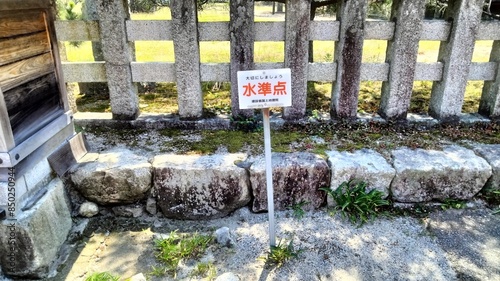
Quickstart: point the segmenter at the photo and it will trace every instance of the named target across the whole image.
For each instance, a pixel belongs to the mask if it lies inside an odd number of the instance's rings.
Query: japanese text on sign
[[[270,70],[238,71],[238,82],[239,104],[240,109],[279,107],[291,106],[291,78],[290,69],[273,69]]]

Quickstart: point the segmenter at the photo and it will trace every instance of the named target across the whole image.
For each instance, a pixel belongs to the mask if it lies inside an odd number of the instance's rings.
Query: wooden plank
[[[0,11],[6,11],[10,12],[13,10],[21,10],[40,8],[47,8],[51,5],[51,1],[49,0],[1,0],[0,3]]]
[[[15,146],[14,139],[12,132],[11,126],[10,125],[8,113],[3,94],[0,87],[0,152],[7,152]],[[0,157],[0,166],[1,162],[5,162],[8,160]]]
[[[35,10],[33,11],[0,11],[0,38],[4,38],[44,31],[46,30],[46,26],[44,14],[41,10]]]
[[[55,9],[48,9],[46,16],[47,26],[47,30],[49,35],[49,39],[51,43],[51,49],[54,62],[56,78],[59,89],[59,94],[62,105],[64,111],[69,111],[70,109],[67,92],[66,85],[64,81],[63,73],[61,63],[61,55],[59,51],[58,41],[56,36],[55,21],[56,20]]]
[[[27,111],[23,111],[17,114],[10,117],[11,121],[11,125],[16,145],[22,142],[32,136],[36,132],[50,122],[63,113],[63,110],[60,105],[59,97],[53,97],[52,99],[46,100],[35,109],[33,108],[31,112]]]
[[[47,159],[52,169],[61,177],[74,165],[84,156],[88,153],[88,145],[86,140],[82,133],[78,133],[55,150]]]
[[[11,167],[16,165],[31,154],[34,151],[49,140],[55,135],[62,130],[69,124],[71,123],[70,116],[70,112],[63,113],[61,109],[59,112],[56,112],[56,116],[59,116],[51,122],[33,134],[27,139],[19,144],[14,148],[8,152],[10,156],[11,161],[7,163],[0,164],[0,167]]]
[[[41,102],[50,98],[59,96],[57,81],[54,73],[38,78],[23,85],[5,92],[4,97],[9,115],[15,114],[21,111],[28,110],[30,108],[39,106]]]
[[[0,39],[0,66],[8,64],[31,57],[42,54],[50,52],[51,49],[49,39],[46,32],[44,31],[33,34],[12,38]]]
[[[0,67],[0,87],[3,91],[7,91],[44,75],[54,72],[55,69],[53,59],[51,53],[47,53],[41,55]]]

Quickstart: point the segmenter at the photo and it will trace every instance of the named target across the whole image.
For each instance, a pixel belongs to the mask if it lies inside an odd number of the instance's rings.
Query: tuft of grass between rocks
[[[390,201],[383,199],[383,192],[373,189],[367,192],[367,182],[356,180],[349,180],[351,181],[344,182],[334,190],[330,188],[319,188],[324,191],[334,200],[335,204],[331,210],[333,215],[334,214],[339,211],[343,217],[348,218],[351,223],[361,226],[369,221],[374,219],[382,213],[382,207],[388,206],[390,205]]]
[[[97,272],[92,274],[85,279],[85,281],[117,281],[121,278],[119,276],[115,276],[107,272]]]
[[[260,258],[266,262],[266,265],[280,267],[284,265],[288,261],[292,259],[298,258],[299,254],[304,250],[299,249],[295,249],[293,242],[293,236],[288,243],[284,243],[281,239],[276,246],[271,246],[270,250],[267,252],[267,256]]]
[[[160,262],[160,266],[153,266],[151,274],[155,276],[163,276],[169,274],[175,278],[180,261],[191,259],[196,259],[201,257],[214,240],[214,237],[209,235],[202,235],[197,233],[191,234],[178,234],[177,231],[173,231],[167,238],[161,239],[155,241],[156,247],[156,259]],[[208,273],[212,270],[210,266],[207,265],[197,266],[196,274]]]

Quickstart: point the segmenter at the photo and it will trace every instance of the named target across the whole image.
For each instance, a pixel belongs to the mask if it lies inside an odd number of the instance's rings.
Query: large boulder
[[[382,155],[372,150],[365,149],[352,152],[347,152],[331,151],[327,152],[329,165],[331,168],[331,182],[330,187],[333,191],[344,182],[352,180],[367,182],[367,191],[374,189],[382,192],[385,199],[389,194],[389,187],[395,175],[395,170]],[[329,197],[327,198],[329,206],[333,204],[333,200]]]
[[[276,210],[284,210],[298,204],[305,203],[302,207],[305,210],[311,210],[319,207],[325,202],[325,193],[318,188],[330,186],[330,170],[326,161],[315,154],[299,152],[301,153],[273,153],[272,157],[274,204]],[[260,157],[250,166],[250,180],[252,185],[254,200],[252,210],[256,212],[264,211],[268,210],[267,203],[266,175],[265,168],[265,157]]]
[[[103,205],[121,203],[132,203],[144,198],[148,193],[152,186],[152,170],[151,165],[146,157],[137,155],[126,149],[115,149],[99,153],[89,153],[83,158],[70,170],[69,177],[75,187],[86,199]]]
[[[166,217],[178,219],[208,219],[224,217],[235,210],[248,204],[251,200],[248,176],[246,170],[235,165],[235,161],[244,159],[244,154],[212,155],[207,156],[191,155],[169,155],[158,155],[153,160],[154,178],[154,188],[153,193],[157,199],[157,205]]]
[[[487,188],[494,190],[500,190],[500,144],[478,144],[473,146],[473,150],[478,154],[485,159],[492,168],[492,175],[489,179],[485,186]]]
[[[391,185],[391,189],[393,197],[396,201],[403,202],[423,202],[435,199],[439,200],[450,199],[470,199],[482,189],[492,173],[491,167],[483,158],[479,157],[471,150],[457,146],[447,146],[441,151],[404,148],[392,151],[392,156],[394,160],[393,166],[396,170],[396,175]]]
[[[57,260],[59,250],[65,241],[72,226],[72,221],[69,208],[69,203],[66,197],[63,183],[60,179],[55,179],[45,186],[46,192],[30,209],[19,212],[15,220],[5,220],[0,222],[0,264],[4,274],[8,276],[23,278],[45,278],[57,265],[53,262]]]

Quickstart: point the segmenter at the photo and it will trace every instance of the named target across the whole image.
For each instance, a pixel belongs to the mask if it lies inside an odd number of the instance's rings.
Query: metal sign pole
[[[276,246],[273,185],[272,168],[271,139],[270,129],[269,110],[270,107],[286,107],[292,105],[291,76],[291,70],[288,68],[284,69],[276,69],[237,71],[238,85],[238,101],[240,109],[252,109],[261,108],[263,116],[265,153],[266,177],[267,195],[269,224],[269,238],[271,248]]]
[[[275,232],[274,201],[273,187],[272,170],[272,163],[271,144],[270,127],[269,112],[269,108],[263,108],[262,111],[263,115],[264,135],[265,156],[266,172],[267,199],[268,208],[269,224],[269,234],[270,246],[273,247],[276,245]]]

